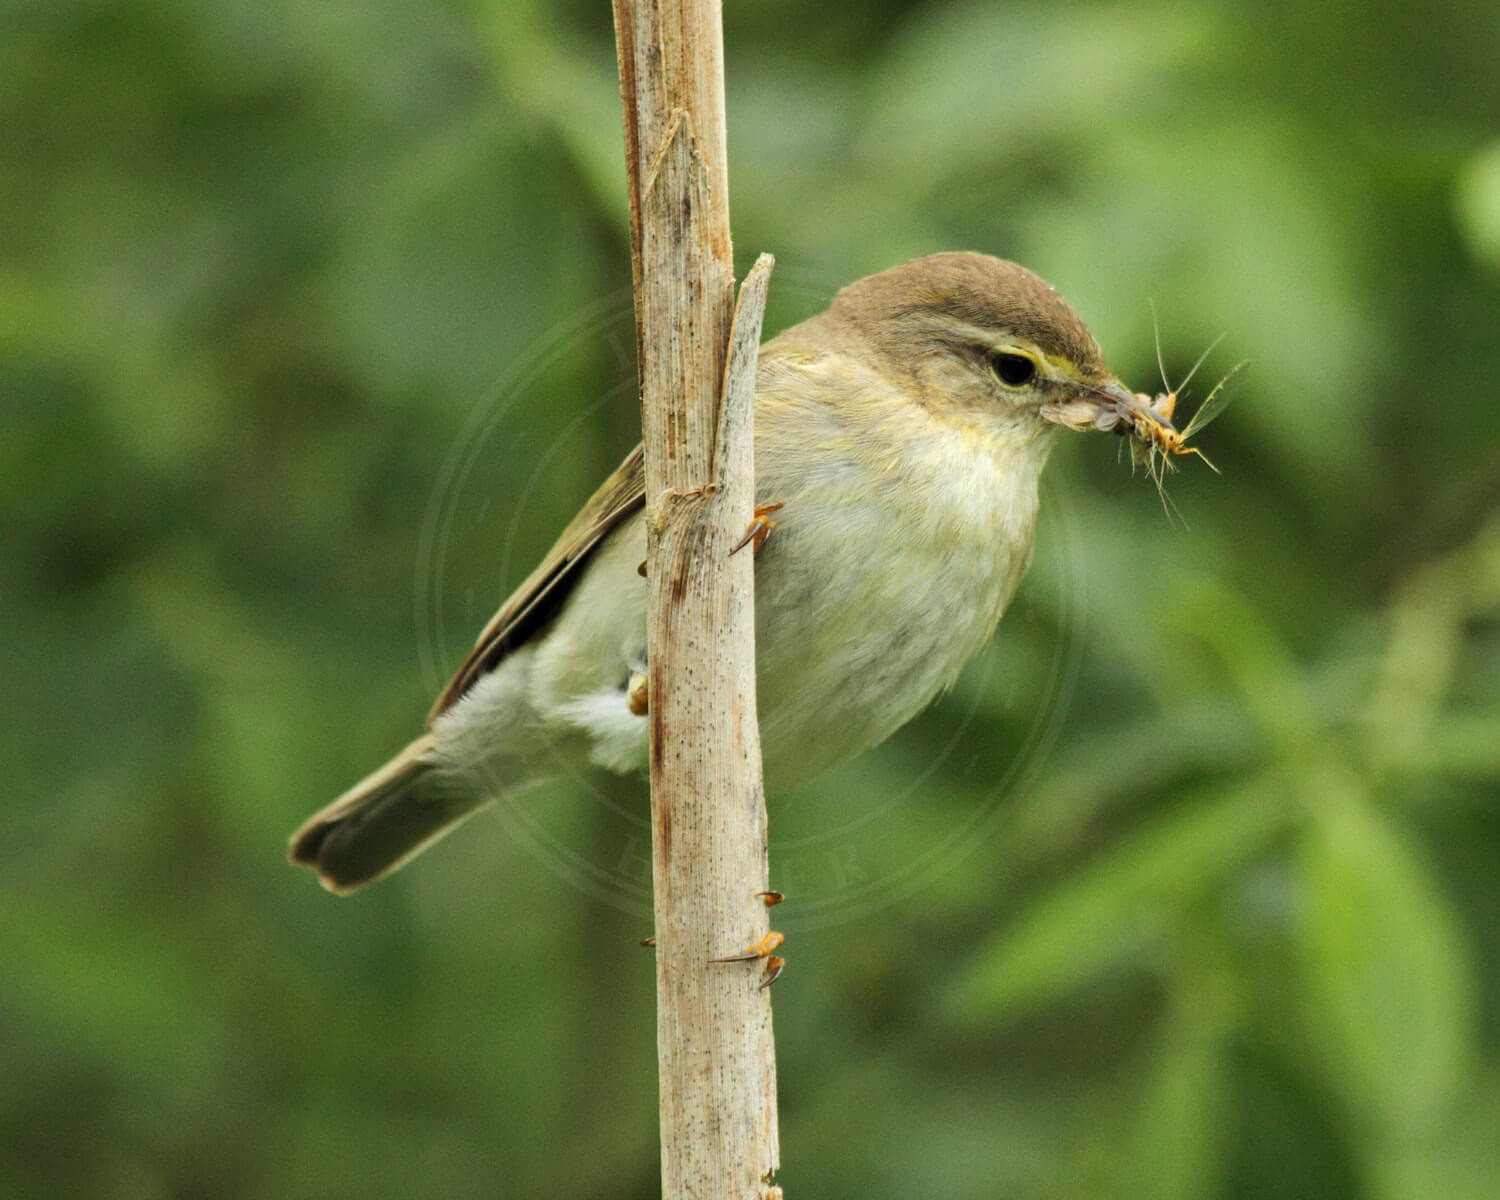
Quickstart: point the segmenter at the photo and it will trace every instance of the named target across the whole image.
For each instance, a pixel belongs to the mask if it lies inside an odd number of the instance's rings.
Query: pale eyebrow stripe
[[[1007,339],[987,328],[939,314],[925,314],[929,326],[972,343],[981,344],[989,351],[1003,351],[1015,348],[1032,355],[1052,368],[1055,372],[1075,379],[1080,377],[1077,366],[1067,358],[1049,353],[1034,344],[1023,339]]]

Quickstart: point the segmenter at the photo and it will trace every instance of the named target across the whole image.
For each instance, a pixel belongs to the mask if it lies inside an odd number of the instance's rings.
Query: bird
[[[976,252],[947,252],[916,258],[840,289],[828,309],[764,342],[758,354],[754,402],[755,524],[755,627],[758,713],[769,796],[879,743],[927,706],[989,640],[1032,560],[1041,473],[1060,432],[1112,427],[1112,414],[1144,408],[1111,371],[1084,321],[1052,287],[1022,265]],[[290,839],[290,860],[314,869],[326,889],[345,894],[394,870],[506,790],[555,772],[560,757],[630,774],[648,763],[644,472],[639,446],[591,497],[540,564],[498,611],[432,709],[423,735],[304,823]]]

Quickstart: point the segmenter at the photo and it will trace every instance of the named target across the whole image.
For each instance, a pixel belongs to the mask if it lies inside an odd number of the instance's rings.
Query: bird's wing
[[[560,536],[541,563],[500,608],[482,632],[473,650],[439,697],[429,717],[429,724],[466,694],[480,678],[494,670],[510,651],[524,644],[556,615],[580,577],[581,568],[596,545],[644,504],[643,450],[639,444],[596,492]]]

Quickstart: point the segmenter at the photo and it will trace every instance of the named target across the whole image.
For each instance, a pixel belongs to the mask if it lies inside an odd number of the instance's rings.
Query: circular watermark
[[[966,668],[956,687],[888,743],[789,796],[768,795],[771,883],[796,902],[777,912],[779,929],[807,929],[853,919],[907,900],[942,877],[979,846],[1032,785],[1060,732],[1077,678],[1086,610],[1086,588],[1067,496],[1044,476],[1037,536],[1044,554],[1007,612],[991,645]],[[440,691],[498,602],[530,572],[539,528],[552,537],[567,523],[547,489],[560,470],[597,459],[600,423],[637,410],[633,297],[628,289],[606,296],[551,329],[509,367],[468,415],[437,476],[419,542],[414,596],[420,668],[431,690]],[[652,915],[649,801],[644,776],[615,780],[588,766],[586,744],[567,738],[549,749],[540,776],[564,780],[563,796],[540,796],[535,779],[508,775],[488,808],[509,838],[583,892],[646,920]],[[792,322],[825,308],[838,288],[831,281],[777,265],[769,320]],[[604,384],[572,412],[558,412],[557,371],[582,359],[600,365]],[[588,808],[559,821],[558,803]],[[575,499],[581,505],[592,485],[586,483]],[[981,759],[988,777],[974,778]]]

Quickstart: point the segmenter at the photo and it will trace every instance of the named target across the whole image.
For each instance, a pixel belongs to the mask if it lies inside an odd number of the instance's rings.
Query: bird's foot
[[[751,521],[744,536],[730,551],[731,556],[753,542],[753,553],[758,554],[772,531],[776,528],[777,524],[770,514],[780,511],[786,505],[781,501],[755,506]]]
[[[786,965],[785,959],[772,953],[785,941],[783,934],[774,930],[769,932],[758,941],[738,954],[709,960],[716,963],[734,963],[764,960],[766,971],[765,977],[759,986],[762,990],[770,986],[779,977]]]
[[[761,990],[767,988],[779,977],[786,965],[785,959],[772,953],[784,943],[784,935],[773,930],[739,954],[709,960],[714,963],[734,963],[755,961],[764,958],[766,966],[766,976],[760,985]],[[786,898],[782,892],[769,890],[756,893],[768,908],[780,903]],[[642,947],[655,948],[657,939],[653,936],[641,940]]]
[[[784,943],[784,935],[773,930],[766,933],[761,939],[738,954],[709,960],[718,963],[748,962],[771,957],[773,951]]]

